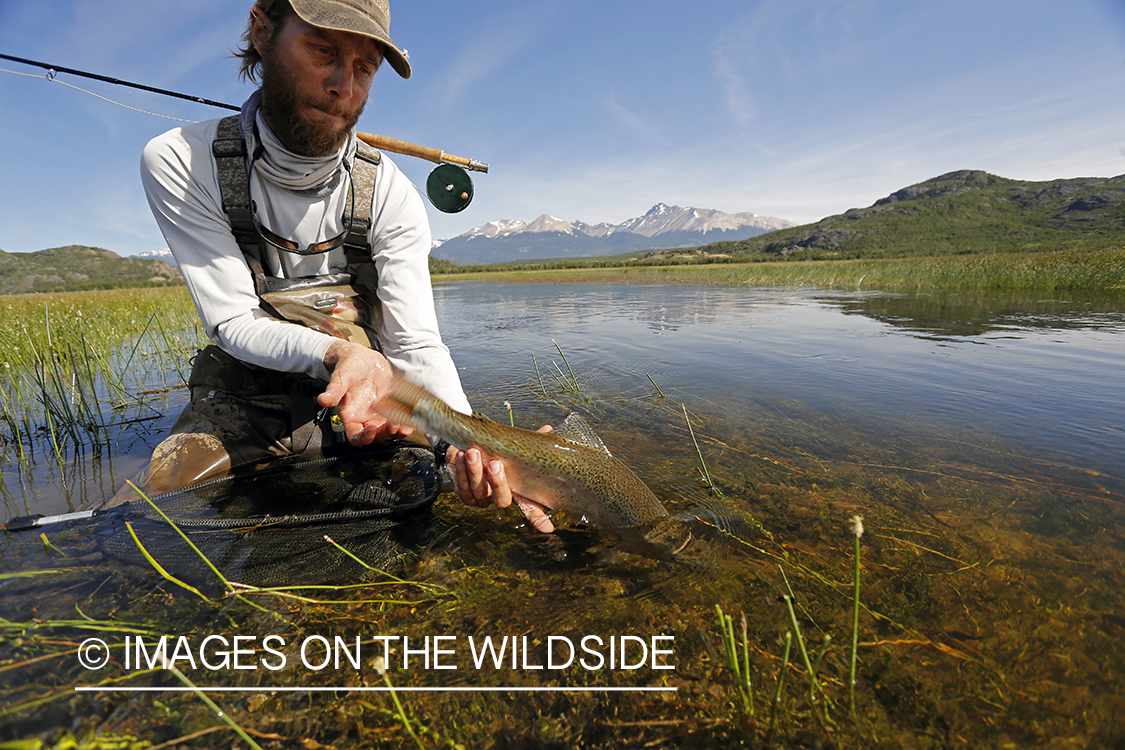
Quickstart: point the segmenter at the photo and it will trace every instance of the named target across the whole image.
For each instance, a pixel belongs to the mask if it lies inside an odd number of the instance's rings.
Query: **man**
[[[353,448],[411,433],[410,428],[389,424],[371,408],[397,369],[461,412],[471,412],[449,353],[438,330],[427,266],[431,237],[424,208],[415,188],[387,157],[358,144],[354,127],[366,103],[373,77],[384,61],[405,79],[412,74],[406,55],[390,40],[388,0],[258,0],[252,9],[241,52],[243,76],[262,83],[237,116],[177,128],[150,141],[142,158],[142,179],[154,216],[182,272],[212,344],[197,355],[189,381],[192,401],[155,452],[141,482],[153,494],[285,455],[333,453],[338,431]],[[447,451],[459,494],[470,505],[508,507],[513,497],[499,461],[485,466],[479,451]],[[519,500],[534,526],[547,532],[553,527],[541,507]]]

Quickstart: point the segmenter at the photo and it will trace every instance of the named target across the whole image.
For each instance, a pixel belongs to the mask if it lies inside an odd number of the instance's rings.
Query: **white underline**
[[[212,687],[200,686],[195,688],[185,687],[74,687],[76,692],[273,692],[318,692],[323,691],[346,692],[541,692],[677,692],[678,687],[519,687],[515,686],[499,687],[392,687],[381,686],[369,687],[234,687],[224,686]]]

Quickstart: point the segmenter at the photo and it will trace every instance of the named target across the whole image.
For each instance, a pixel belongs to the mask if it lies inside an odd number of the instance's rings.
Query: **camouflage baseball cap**
[[[404,80],[411,77],[411,67],[406,54],[396,46],[389,36],[390,14],[388,0],[290,0],[290,4],[297,15],[309,24],[322,28],[359,34],[374,39],[384,48],[384,58]]]

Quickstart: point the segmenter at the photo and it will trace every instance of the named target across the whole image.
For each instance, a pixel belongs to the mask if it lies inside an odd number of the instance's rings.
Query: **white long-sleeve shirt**
[[[141,174],[147,198],[160,229],[181,270],[208,337],[221,348],[242,361],[273,370],[304,373],[326,381],[330,376],[322,361],[332,338],[315,330],[269,317],[260,307],[253,280],[222,206],[217,167],[211,151],[220,121],[214,120],[173,129],[149,142],[142,155]],[[440,337],[427,262],[432,238],[424,207],[414,186],[384,154],[376,173],[369,239],[379,278],[378,296],[382,306],[382,348],[391,365],[458,411],[471,412],[449,351]],[[276,234],[306,246],[335,237],[343,231],[342,214],[350,195],[348,178],[325,198],[306,198],[274,184],[253,169],[250,192],[262,223]],[[324,274],[344,266],[343,250],[308,256],[273,251],[263,258],[267,272],[288,278]],[[281,148],[259,116],[265,145]]]

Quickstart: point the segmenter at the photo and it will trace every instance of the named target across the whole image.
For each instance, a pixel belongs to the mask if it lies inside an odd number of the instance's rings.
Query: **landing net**
[[[402,554],[429,542],[438,531],[431,507],[442,486],[431,450],[391,443],[354,456],[316,460],[282,459],[264,469],[205,482],[150,499],[228,580],[263,587],[360,580],[372,572],[354,558],[377,570],[391,568]],[[117,506],[90,522],[103,550],[113,558],[150,566],[125,526],[127,520],[146,550],[165,570],[182,579],[219,583],[205,561],[150,504],[141,499]]]

